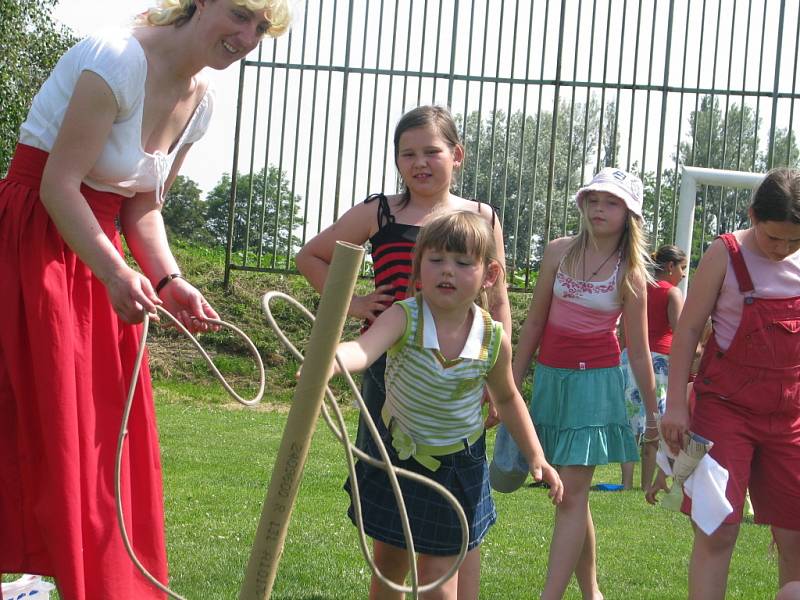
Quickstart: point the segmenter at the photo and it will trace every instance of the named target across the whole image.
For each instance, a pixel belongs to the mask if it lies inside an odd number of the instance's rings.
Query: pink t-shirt
[[[739,244],[755,289],[753,296],[759,298],[785,298],[800,296],[800,251],[780,261],[774,261],[755,253],[742,244],[745,231],[738,231],[734,234]],[[731,261],[729,256],[725,277],[714,308],[711,315],[715,338],[721,350],[727,349],[732,341],[740,322],[743,308],[743,296],[740,292]]]

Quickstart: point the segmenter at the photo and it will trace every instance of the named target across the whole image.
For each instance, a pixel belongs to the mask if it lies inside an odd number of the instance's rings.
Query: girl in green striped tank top
[[[488,388],[500,416],[528,460],[533,478],[548,482],[553,503],[561,502],[563,487],[557,471],[547,462],[524,402],[515,385],[511,368],[511,343],[501,325],[475,303],[502,279],[503,270],[497,258],[493,232],[485,219],[473,212],[460,211],[441,214],[422,228],[416,244],[409,298],[386,309],[358,339],[340,344],[337,354],[348,371],[362,371],[387,351],[386,402],[378,427],[393,463],[441,483],[457,497],[469,522],[469,553],[479,553],[479,544],[497,518],[489,486],[481,408],[482,393]],[[401,485],[419,565],[420,585],[436,580],[448,570],[460,549],[462,532],[454,510],[446,500],[419,483],[401,477]],[[397,584],[403,584],[409,569],[405,539],[396,504],[385,472],[360,460],[356,467],[365,532],[373,538],[375,562],[380,572]],[[373,576],[370,598],[402,597]],[[445,584],[443,598],[457,598],[460,572]],[[374,441],[368,440],[366,451],[377,458],[379,454]],[[351,496],[350,518],[355,522]]]

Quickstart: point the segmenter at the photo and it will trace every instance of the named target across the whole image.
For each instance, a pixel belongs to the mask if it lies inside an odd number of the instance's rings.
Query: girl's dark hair
[[[445,107],[434,105],[425,105],[413,109],[405,113],[397,123],[394,133],[394,155],[396,167],[399,154],[399,143],[401,135],[408,130],[432,126],[445,141],[451,149],[460,144],[459,136],[455,122],[449,110]],[[410,200],[410,194],[408,188],[404,186],[403,198],[400,208],[405,207]]]
[[[752,213],[755,219],[760,222],[764,221],[789,222],[800,225],[800,171],[786,168],[777,168],[768,172],[765,178],[753,194],[751,204]]]
[[[680,264],[686,261],[687,259],[685,252],[675,245],[662,245],[651,257],[654,264],[654,271],[657,273],[662,273],[666,271],[669,263]]]

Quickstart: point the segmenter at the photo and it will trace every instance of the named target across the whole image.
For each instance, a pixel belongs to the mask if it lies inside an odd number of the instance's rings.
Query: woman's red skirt
[[[41,176],[48,153],[19,144],[6,179],[0,181],[0,573],[24,572],[55,576],[62,600],[144,599],[165,597],[144,579],[126,553],[117,524],[114,494],[114,460],[123,409],[142,328],[125,324],[112,309],[105,287],[66,245],[39,199]],[[127,530],[140,560],[161,582],[167,579],[161,470],[156,421],[149,372],[145,364],[140,374],[130,420],[122,467],[122,493]],[[125,197],[82,186],[82,191],[105,233],[123,253],[115,221]]]

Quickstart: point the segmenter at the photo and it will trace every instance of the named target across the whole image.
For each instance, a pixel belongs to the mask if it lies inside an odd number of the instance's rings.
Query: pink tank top
[[[621,259],[620,255],[613,273],[607,280],[596,282],[586,282],[575,279],[563,272],[560,265],[557,273],[547,322],[540,346],[538,361],[542,364],[557,368],[583,369],[612,367],[618,365],[620,352],[616,332],[616,326],[620,316],[622,307],[617,281]]]
[[[780,261],[774,261],[755,253],[742,244],[745,231],[738,231],[734,234],[741,247],[741,251],[755,288],[754,296],[762,298],[787,298],[797,296],[800,289],[800,251]],[[716,340],[721,350],[726,350],[730,345],[741,321],[743,302],[730,258],[729,258],[724,280],[711,316]]]

